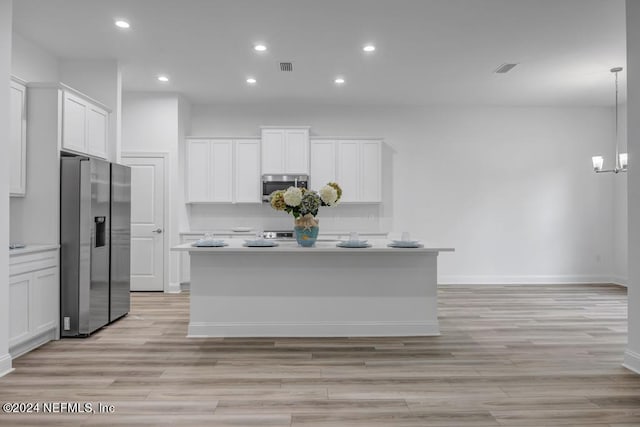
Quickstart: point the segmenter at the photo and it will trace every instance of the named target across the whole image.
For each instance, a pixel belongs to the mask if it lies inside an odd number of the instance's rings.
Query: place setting
[[[216,239],[214,233],[205,233],[204,237],[191,244],[194,247],[224,247],[229,245],[223,240],[221,239]]]
[[[417,240],[411,240],[409,232],[402,232],[400,240],[393,240],[386,246],[393,248],[421,248],[425,246],[419,241]]]
[[[343,240],[337,243],[336,246],[342,248],[369,248],[373,245],[370,245],[367,240],[360,240],[359,236],[357,232],[351,232],[348,240]]]
[[[249,239],[245,240],[242,246],[247,247],[277,247],[278,243],[272,239],[265,239],[263,231],[256,231],[255,239]]]

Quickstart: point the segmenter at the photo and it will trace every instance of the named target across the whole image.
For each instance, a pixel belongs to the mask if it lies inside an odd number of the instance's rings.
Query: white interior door
[[[122,163],[131,167],[131,291],[164,291],[164,234],[165,230],[164,199],[165,195],[164,182],[164,157],[141,157],[123,156]]]

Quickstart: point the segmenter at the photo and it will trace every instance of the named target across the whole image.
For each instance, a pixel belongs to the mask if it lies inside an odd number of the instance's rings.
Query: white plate
[[[362,245],[366,245],[368,241],[369,240],[342,240],[338,243],[348,245],[356,245],[354,246]]]
[[[242,246],[249,247],[274,247],[278,246],[278,243],[274,241],[266,240],[245,240],[245,242]]]
[[[372,246],[365,241],[342,241],[336,244],[337,247],[346,248],[367,248]]]
[[[248,232],[252,230],[252,228],[250,227],[236,227],[232,228],[232,231],[237,232]]]
[[[416,240],[394,240],[393,239],[392,244],[397,245],[416,245],[420,244],[420,241]]]
[[[388,247],[395,248],[421,248],[424,246],[423,245],[419,243],[409,244],[406,242],[402,243],[404,244],[399,244],[391,243],[387,245]]]
[[[228,244],[221,240],[215,240],[213,241],[198,241],[194,242],[191,246],[196,247],[221,247],[228,246]]]

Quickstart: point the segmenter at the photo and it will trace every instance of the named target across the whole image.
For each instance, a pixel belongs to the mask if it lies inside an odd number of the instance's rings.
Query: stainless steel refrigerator
[[[127,166],[113,165],[105,161],[80,157],[61,157],[61,220],[60,224],[61,260],[60,278],[61,282],[61,337],[86,336],[129,312],[130,226],[130,172]]]

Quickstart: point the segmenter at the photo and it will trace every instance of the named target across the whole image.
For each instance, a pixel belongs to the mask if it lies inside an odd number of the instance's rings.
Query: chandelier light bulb
[[[602,156],[593,156],[592,159],[593,167],[595,172],[601,171],[603,167],[604,159]]]
[[[626,170],[628,165],[628,153],[620,153],[619,156],[619,162],[621,169]]]

